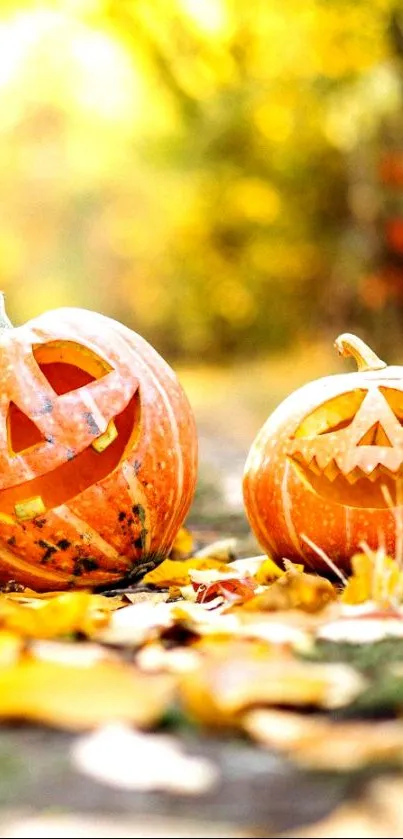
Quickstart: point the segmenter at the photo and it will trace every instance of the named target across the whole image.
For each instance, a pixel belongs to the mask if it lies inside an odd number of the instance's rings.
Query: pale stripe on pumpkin
[[[177,457],[177,471],[175,476],[177,488],[175,506],[170,512],[170,518],[174,525],[174,529],[167,533],[167,543],[173,540],[176,534],[177,528],[176,524],[179,518],[179,510],[185,507],[187,500],[183,495],[184,469],[181,444],[177,421],[171,402],[164,387],[158,377],[163,375],[167,379],[168,389],[174,385],[175,389],[181,387],[174,374],[163,359],[157,376],[151,364],[154,359],[160,364],[160,360],[154,348],[147,344],[143,338],[132,332],[119,323],[119,330],[125,343],[134,351],[140,365],[152,381],[164,404],[172,435],[172,442],[170,446]],[[140,400],[141,398],[141,384],[140,386]]]
[[[113,560],[118,559],[120,555],[116,549],[111,545],[94,529],[85,521],[77,516],[67,505],[61,505],[51,512],[61,518],[74,529],[77,534],[84,537],[83,542],[88,544],[92,543],[97,548],[107,557]]]
[[[0,547],[0,561],[2,569],[9,568],[11,572],[22,572],[25,579],[29,577],[37,579],[42,589],[44,582],[52,586],[55,583],[64,583],[71,579],[71,575],[60,571],[52,571],[44,567],[43,564],[37,565],[32,562],[26,561],[17,556],[1,544]],[[12,579],[13,573],[10,576]]]
[[[303,559],[306,557],[303,550],[294,525],[292,517],[292,506],[289,492],[288,491],[288,482],[290,467],[289,461],[287,461],[284,472],[284,474],[281,485],[281,494],[284,517],[288,532],[289,537],[296,550]]]
[[[144,511],[144,519],[142,523],[144,537],[143,544],[143,551],[146,553],[150,551],[152,533],[149,507],[149,503],[143,488],[135,474],[132,466],[128,463],[124,462],[121,467],[122,473],[127,485],[127,490],[130,497],[132,506],[136,505],[141,506]]]

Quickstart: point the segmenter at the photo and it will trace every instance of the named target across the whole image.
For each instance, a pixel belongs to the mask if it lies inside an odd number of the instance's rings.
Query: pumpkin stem
[[[364,341],[355,335],[350,333],[344,333],[335,340],[335,346],[340,355],[344,357],[352,356],[355,360],[358,367],[358,371],[362,372],[375,371],[387,367],[386,363],[380,359]]]
[[[0,334],[3,330],[13,328],[13,325],[9,319],[6,313],[5,306],[5,297],[4,292],[0,291]]]

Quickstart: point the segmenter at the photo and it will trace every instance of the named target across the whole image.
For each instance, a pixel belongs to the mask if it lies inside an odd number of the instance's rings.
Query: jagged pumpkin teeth
[[[389,554],[393,555],[401,543],[397,536],[397,510],[403,518],[403,493],[400,488],[403,471],[403,366],[388,367],[359,337],[345,333],[334,342],[341,355],[355,357],[359,371],[329,377],[308,384],[291,395],[269,418],[252,445],[245,465],[243,487],[246,514],[259,543],[275,560],[284,556],[325,569],[325,557],[341,568],[349,570],[351,557],[364,541],[376,550],[381,532]]]
[[[316,457],[314,457],[310,463],[309,466],[310,470],[316,474],[318,476],[322,474],[322,471],[319,466],[317,462]]]
[[[15,504],[15,515],[19,521],[28,521],[34,519],[35,517],[45,514],[46,508],[41,497],[38,495]]]
[[[359,479],[363,477],[363,472],[358,468],[356,468],[344,476],[346,481],[351,485],[354,485]]]
[[[94,450],[100,453],[104,451],[116,438],[118,436],[118,432],[115,424],[112,419],[109,423],[105,432],[93,441],[92,446]]]
[[[336,477],[340,475],[340,471],[334,460],[324,469],[324,473],[326,476],[330,481],[335,481]]]

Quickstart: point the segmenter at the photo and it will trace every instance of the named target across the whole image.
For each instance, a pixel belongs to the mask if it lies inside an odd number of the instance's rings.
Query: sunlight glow
[[[187,15],[197,24],[199,28],[210,34],[219,34],[227,28],[228,20],[228,12],[224,0],[179,0],[179,4]]]
[[[36,98],[38,91],[52,98],[56,95],[65,102],[69,100],[86,111],[93,112],[102,118],[114,120],[126,120],[128,112],[133,114],[133,104],[140,95],[140,82],[125,51],[106,34],[89,26],[64,10],[33,9],[27,12],[17,14],[0,24],[0,93],[11,85],[21,85]]]

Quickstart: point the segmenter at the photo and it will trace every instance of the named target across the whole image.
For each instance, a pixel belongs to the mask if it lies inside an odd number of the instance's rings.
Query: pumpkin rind
[[[381,545],[393,556],[403,557],[403,367],[388,367],[372,353],[373,367],[363,365],[358,372],[330,376],[308,384],[289,396],[269,417],[250,448],[244,471],[243,491],[246,514],[258,541],[266,551],[276,559],[287,557],[323,571],[330,571],[325,556],[340,569],[349,571],[351,557],[365,543],[374,549]]]
[[[0,406],[0,583],[11,579],[39,590],[105,585],[150,567],[167,554],[192,502],[196,483],[197,441],[194,417],[187,398],[173,370],[145,340],[118,322],[96,313],[74,308],[50,311],[20,327],[1,331]],[[70,354],[79,367],[73,344],[89,355],[86,364],[91,367],[93,381],[59,396],[36,361],[33,348],[48,347],[69,364]],[[7,419],[10,401],[38,427],[43,441],[18,452],[11,451]],[[25,519],[14,514],[17,505],[43,496],[46,511]],[[99,467],[102,458],[114,467],[109,471]],[[104,364],[95,377],[93,367]]]

